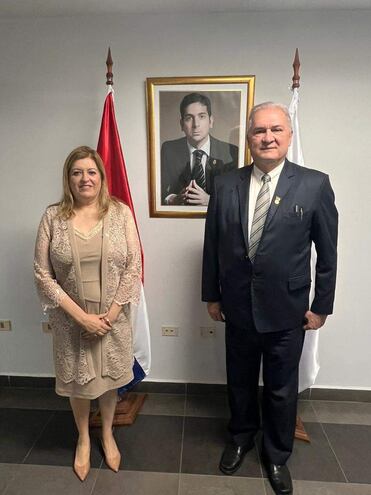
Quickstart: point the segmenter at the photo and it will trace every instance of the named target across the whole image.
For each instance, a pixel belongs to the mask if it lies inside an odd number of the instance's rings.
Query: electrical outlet
[[[51,333],[51,327],[49,323],[50,322],[44,321],[41,322],[42,327],[42,331],[45,333]]]
[[[171,326],[162,326],[162,336],[170,336],[177,337],[179,334],[179,327]]]
[[[215,337],[215,327],[211,326],[212,327],[205,326],[201,326],[200,328],[200,332],[202,337]]]
[[[11,329],[11,321],[9,320],[0,320],[0,331],[10,331]]]

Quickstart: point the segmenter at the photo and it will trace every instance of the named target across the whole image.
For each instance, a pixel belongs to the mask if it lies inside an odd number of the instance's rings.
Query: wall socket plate
[[[200,329],[200,333],[202,337],[215,337],[215,334],[216,330],[214,326],[201,326]]]
[[[11,321],[9,320],[0,320],[0,331],[11,331]]]
[[[162,336],[170,336],[177,337],[179,334],[179,327],[173,326],[162,326]]]

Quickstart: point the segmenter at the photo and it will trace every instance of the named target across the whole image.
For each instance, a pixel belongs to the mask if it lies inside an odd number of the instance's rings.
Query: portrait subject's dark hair
[[[211,104],[210,99],[206,96],[202,94],[198,93],[190,93],[184,97],[180,104],[180,111],[181,117],[183,120],[185,113],[186,109],[189,105],[193,103],[197,103],[197,102],[205,106],[206,106],[209,117],[211,116]]]

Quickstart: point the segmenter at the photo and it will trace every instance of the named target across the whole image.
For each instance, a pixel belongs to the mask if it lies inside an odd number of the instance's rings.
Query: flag
[[[110,194],[123,201],[131,210],[138,230],[134,208],[132,199],[117,125],[115,116],[113,94],[112,86],[111,85],[105,101],[98,143],[97,150],[103,161],[107,177],[108,187]],[[149,323],[142,278],[140,301],[137,308],[132,308],[134,314],[132,319],[133,325],[133,339],[134,361],[133,369],[134,379],[130,383],[119,389],[119,394],[127,391],[144,378],[149,373],[151,362],[150,342]],[[141,247],[142,261],[144,261],[142,245]]]
[[[299,392],[305,390],[313,385],[315,381],[320,368],[318,351],[319,341],[319,331],[310,330],[306,332],[303,350],[299,367]],[[288,151],[287,159],[301,166],[304,166],[304,161],[300,137],[298,113],[299,95],[298,88],[294,88],[291,102],[289,107],[289,111],[292,123],[293,135],[291,144]],[[311,265],[312,275],[312,280],[316,279],[315,278],[316,253],[312,247]],[[310,299],[312,302],[314,295],[314,290],[312,285]]]

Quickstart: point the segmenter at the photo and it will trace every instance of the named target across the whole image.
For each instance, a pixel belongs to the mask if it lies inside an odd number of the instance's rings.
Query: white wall
[[[209,322],[204,305],[199,301],[201,255],[204,221],[200,219],[150,219],[148,207],[145,78],[158,76],[256,74],[256,102],[271,99],[288,103],[294,48],[299,47],[302,61],[301,124],[306,163],[330,174],[340,212],[339,269],[335,314],[321,331],[321,369],[317,382],[318,386],[357,388],[371,388],[369,294],[370,269],[368,261],[371,242],[369,186],[371,182],[370,152],[371,114],[371,11],[333,11],[196,15],[148,15],[80,18],[18,19],[0,20],[0,124],[1,154],[0,199],[1,203],[0,284],[0,319],[12,319],[13,331],[0,333],[0,374],[49,375],[53,373],[50,336],[40,331],[41,313],[32,280],[33,243],[38,222],[45,206],[59,198],[61,189],[61,172],[64,158],[71,149],[80,144],[96,145],[105,93],[105,60],[107,48],[111,44],[114,61],[117,118],[123,143],[128,173],[146,256],[146,289],[152,333],[153,366],[150,380],[224,382],[223,326],[218,327],[217,339],[202,340],[198,333],[198,326]],[[179,338],[164,338],[159,335],[162,323],[180,326]]]

